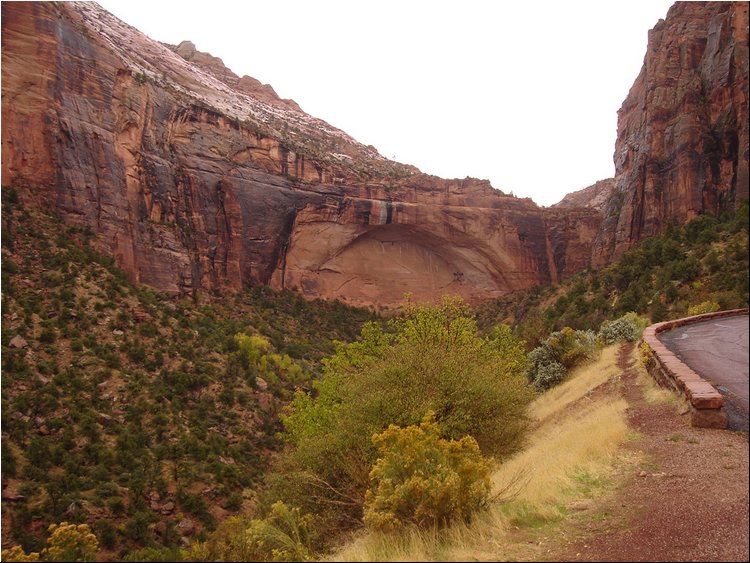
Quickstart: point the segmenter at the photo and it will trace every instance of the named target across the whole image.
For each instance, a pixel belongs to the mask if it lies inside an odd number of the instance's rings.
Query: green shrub
[[[372,437],[380,456],[370,473],[371,484],[365,496],[364,521],[369,526],[380,531],[395,531],[407,523],[420,526],[443,525],[455,520],[468,520],[472,514],[486,505],[491,488],[490,477],[491,462],[483,457],[475,440],[468,436],[458,440],[443,440],[433,414],[429,413],[420,425],[403,428],[393,425],[383,432]]]
[[[50,327],[46,327],[42,329],[39,337],[39,341],[45,343],[53,343],[56,339],[56,333],[54,329]]]
[[[153,513],[147,510],[139,510],[124,523],[123,528],[123,533],[129,538],[140,543],[145,544],[150,542],[152,538],[152,533],[150,528],[150,524],[154,523],[157,519]]]
[[[535,364],[533,379],[534,384],[538,389],[543,390],[548,389],[562,382],[567,376],[567,371],[563,365],[553,359],[549,361]],[[537,348],[529,354],[533,361],[537,358],[534,352],[541,349]]]
[[[554,332],[539,346],[529,353],[529,357],[531,364],[528,374],[529,381],[533,383],[537,389],[545,390],[563,381],[567,375],[567,370],[594,357],[598,349],[597,335],[591,330],[575,330],[566,326],[562,330]]]
[[[472,435],[485,455],[505,456],[519,449],[528,423],[525,409],[534,395],[524,376],[529,365],[522,343],[513,337],[507,327],[500,328],[488,338],[478,337],[475,323],[464,303],[448,298],[441,306],[410,306],[405,317],[391,321],[389,333],[374,324],[363,328],[361,341],[348,345],[339,345],[337,354],[325,361],[324,378],[315,383],[316,399],[300,391],[282,417],[286,430],[285,438],[293,445],[278,468],[274,489],[276,496],[332,521],[331,526],[350,526],[359,520],[369,482],[369,473],[378,456],[371,437],[394,424],[402,427],[419,424],[428,411],[433,411],[442,436],[453,440]]]
[[[240,494],[235,492],[230,495],[229,496],[225,503],[224,508],[233,512],[237,512],[242,506],[243,500]]]
[[[108,508],[112,514],[118,516],[124,513],[125,509],[125,505],[122,497],[119,496],[115,496],[108,499],[106,503]]]
[[[605,345],[609,345],[616,342],[629,341],[635,341],[639,339],[648,323],[647,319],[640,317],[635,312],[630,312],[613,321],[605,321],[600,325],[599,336]]]
[[[719,304],[715,302],[711,301],[704,301],[702,303],[688,307],[688,316],[692,316],[715,312],[719,311],[721,308]]]
[[[188,561],[310,561],[314,559],[310,546],[313,540],[312,517],[308,515],[302,515],[298,508],[290,508],[282,502],[275,502],[264,519],[254,519],[249,522],[240,517],[232,517],[221,524],[209,537],[206,541],[194,544],[186,554]]]
[[[12,478],[16,476],[17,466],[16,458],[10,446],[7,438],[5,438],[0,442],[2,465],[2,476],[8,478]]]
[[[564,327],[562,330],[554,332],[549,336],[545,342],[550,348],[558,362],[562,364],[566,369],[576,366],[593,357],[596,350],[596,334],[589,330],[575,330],[569,327]]]
[[[249,525],[249,521],[236,515],[224,521],[203,541],[192,544],[188,550],[182,552],[185,561],[253,561],[250,556],[251,550],[245,540],[244,533]],[[138,559],[133,561],[142,561]]]
[[[308,546],[312,543],[313,533],[311,525],[313,518],[309,515],[301,515],[300,508],[290,508],[282,502],[275,502],[266,518],[253,520],[245,534],[246,542],[256,550],[257,560],[274,561],[313,561],[314,557]]]
[[[34,552],[26,554],[21,547],[17,546],[11,549],[2,551],[2,559],[6,561],[51,561],[87,562],[95,561],[95,556],[98,549],[98,543],[96,537],[91,531],[88,525],[84,524],[77,525],[64,522],[50,525],[48,529],[50,535],[47,541],[47,546],[39,553]]]
[[[109,519],[99,519],[94,524],[94,530],[98,538],[100,544],[107,549],[113,549],[117,542],[117,533],[116,526]]]
[[[3,202],[10,205],[14,205],[19,203],[19,197],[17,191],[14,187],[10,187],[2,190],[5,201]]]

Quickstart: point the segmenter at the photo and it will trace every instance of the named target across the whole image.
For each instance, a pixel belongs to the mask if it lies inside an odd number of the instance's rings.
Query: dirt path
[[[748,434],[729,431],[692,428],[687,415],[678,414],[673,404],[650,404],[646,401],[633,364],[633,344],[627,344],[620,350],[619,367],[623,370],[622,391],[629,404],[628,423],[641,436],[623,447],[642,452],[644,461],[631,471],[617,491],[598,501],[583,514],[577,514],[566,526],[562,537],[568,537],[545,554],[547,559],[561,561],[748,561]]]

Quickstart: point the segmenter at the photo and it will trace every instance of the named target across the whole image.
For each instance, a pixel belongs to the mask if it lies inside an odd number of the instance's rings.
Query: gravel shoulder
[[[609,494],[597,500],[569,519],[553,538],[547,538],[544,559],[562,561],[749,561],[748,525],[748,436],[746,432],[692,428],[687,414],[680,414],[674,403],[651,403],[645,399],[643,383],[638,380],[632,343],[621,348],[618,364],[623,371],[621,391],[628,402],[628,423],[639,436],[622,447],[638,461],[626,469],[619,486]]]

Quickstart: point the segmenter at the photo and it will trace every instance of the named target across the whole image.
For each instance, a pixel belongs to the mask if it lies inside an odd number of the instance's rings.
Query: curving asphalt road
[[[748,314],[734,317],[722,317],[684,326],[670,331],[659,333],[658,338],[689,367],[715,386],[732,406],[740,410],[745,421],[743,427],[747,425],[748,414],[749,344],[749,321]]]

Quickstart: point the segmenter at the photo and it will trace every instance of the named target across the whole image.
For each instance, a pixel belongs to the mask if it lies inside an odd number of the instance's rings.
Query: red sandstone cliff
[[[93,228],[102,246],[133,279],[170,292],[240,287],[249,281],[294,289],[309,297],[340,298],[353,304],[392,306],[409,290],[418,300],[454,292],[474,301],[557,279],[589,265],[589,250],[601,220],[596,210],[542,210],[529,200],[509,197],[478,180],[442,180],[389,160],[326,123],[303,113],[294,101],[280,100],[273,90],[248,77],[239,78],[218,60],[186,43],[172,48],[151,40],[92,3],[6,3],[2,4],[2,185],[18,187],[24,200],[53,208],[71,222]]]
[[[715,215],[733,208],[748,196],[748,2],[677,2],[649,33],[648,46],[642,69],[618,113],[618,133],[614,157],[616,169],[614,193],[607,206],[603,228],[594,247],[593,265],[603,266],[640,239],[655,234],[669,223],[682,224],[705,211]]]
[[[592,208],[604,213],[605,209],[614,189],[615,182],[613,177],[598,181],[592,185],[577,191],[566,194],[562,200],[551,206],[554,208]]]

